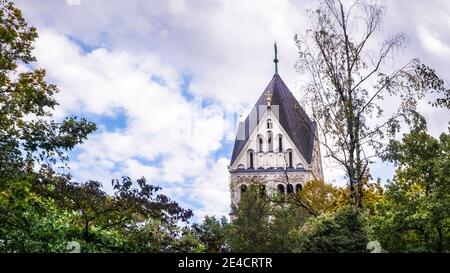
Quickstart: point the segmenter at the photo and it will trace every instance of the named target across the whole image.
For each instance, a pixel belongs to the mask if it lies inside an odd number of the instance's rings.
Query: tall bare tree
[[[368,175],[368,166],[383,146],[385,138],[393,136],[404,122],[409,125],[424,126],[426,121],[416,110],[417,102],[428,92],[448,92],[442,80],[436,74],[434,70],[420,63],[419,59],[414,59],[398,67],[394,67],[392,60],[395,54],[395,50],[404,47],[409,43],[407,37],[401,33],[390,36],[385,40],[378,38],[382,36],[381,23],[385,8],[376,4],[356,1],[345,7],[341,1],[322,0],[316,10],[309,10],[312,26],[303,34],[294,36],[299,52],[299,57],[296,68],[307,77],[306,99],[312,107],[313,116],[319,127],[319,135],[315,135],[325,148],[325,156],[332,157],[344,170],[349,181],[350,193],[350,204],[354,207],[362,207],[363,184],[364,176]],[[397,108],[393,102],[388,113],[381,102],[388,96],[399,103]]]

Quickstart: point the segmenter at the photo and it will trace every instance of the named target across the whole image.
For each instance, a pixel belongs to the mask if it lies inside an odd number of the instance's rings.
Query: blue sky
[[[35,49],[39,67],[47,69],[49,81],[58,85],[61,91],[58,95],[60,105],[56,111],[56,118],[72,115],[83,116],[97,123],[99,130],[71,154],[71,172],[77,180],[95,179],[104,182],[105,188],[109,191],[110,180],[125,175],[135,178],[144,176],[152,183],[163,186],[166,193],[187,208],[192,208],[197,217],[214,214],[218,216],[228,214],[229,198],[227,166],[231,153],[234,128],[227,114],[238,116],[241,111],[245,115],[273,76],[273,42],[277,40],[280,61],[279,66],[280,74],[297,98],[302,99],[301,77],[294,69],[297,53],[293,39],[294,33],[303,33],[309,24],[306,9],[314,6],[314,1],[237,1],[207,1],[163,0],[159,1],[47,0],[37,1],[15,0],[30,24],[37,26],[40,37]],[[450,4],[446,1],[401,1],[378,1],[387,7],[381,37],[403,31],[410,39],[409,47],[399,52],[395,64],[399,65],[415,56],[435,68],[443,76],[450,75]],[[418,106],[428,119],[430,132],[435,135],[447,130],[449,111],[433,109],[424,102]],[[340,186],[344,184],[343,172],[325,158],[325,179]],[[393,176],[393,165],[379,162],[371,166],[374,176],[385,180]],[[197,107],[200,101],[202,106],[199,112]]]

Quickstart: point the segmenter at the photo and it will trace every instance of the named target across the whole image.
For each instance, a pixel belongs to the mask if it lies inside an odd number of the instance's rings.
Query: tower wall
[[[263,185],[264,185],[267,192],[276,192],[278,185],[283,185],[286,193],[288,186],[288,182],[292,185],[294,192],[297,187],[297,185],[301,185],[302,188],[306,182],[313,179],[312,172],[304,170],[287,170],[288,178],[287,182],[285,171],[281,170],[278,171],[244,171],[231,173],[230,180],[230,193],[231,201],[233,205],[237,205],[240,199],[241,193],[241,186],[244,185],[248,186],[252,181],[257,181]]]

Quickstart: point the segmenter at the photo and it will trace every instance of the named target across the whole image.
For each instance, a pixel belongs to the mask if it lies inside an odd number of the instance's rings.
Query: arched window
[[[268,133],[268,150],[269,152],[273,152],[273,144],[272,137],[272,133],[270,130]]]
[[[293,193],[294,189],[293,190],[293,185],[292,184],[288,184],[287,187],[287,193],[289,194]]]
[[[239,164],[237,168],[240,169],[245,169],[245,165],[241,164]]]
[[[288,154],[288,158],[289,168],[293,168],[293,155],[292,151],[289,151]]]
[[[278,184],[277,189],[279,193],[284,194],[285,192],[285,190],[284,185],[280,184]]]
[[[249,151],[248,149],[247,156],[247,165],[249,169],[253,169],[254,167],[254,152],[251,148]]]
[[[295,188],[295,192],[297,193],[302,190],[302,185],[300,184],[296,184]]]
[[[273,127],[272,121],[273,120],[269,119],[267,121],[267,129],[272,129]]]
[[[281,152],[283,151],[283,142],[282,135],[278,135],[278,149],[279,147],[278,151]]]
[[[246,192],[247,191],[247,187],[244,183],[243,186],[242,184],[240,188],[241,190],[241,194]]]
[[[261,135],[258,135],[258,142],[259,148],[258,146],[259,152],[263,152],[263,139]]]
[[[304,169],[304,165],[302,163],[298,163],[300,164],[297,164],[296,168],[300,169]]]

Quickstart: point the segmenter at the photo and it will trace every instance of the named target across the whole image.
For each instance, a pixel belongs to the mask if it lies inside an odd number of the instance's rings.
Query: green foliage
[[[384,247],[391,252],[441,252],[450,250],[450,160],[450,138],[449,134],[442,133],[439,139],[434,138],[426,133],[423,129],[417,129],[405,135],[401,141],[391,141],[384,159],[396,162],[398,165],[395,177],[388,185],[385,195],[385,200],[377,206],[377,213],[373,220],[373,228],[374,232]]]
[[[429,102],[432,106],[436,107],[440,107],[450,109],[450,89],[445,84],[444,80],[439,77],[434,69],[433,69],[423,64],[415,67],[417,76],[418,74],[422,80],[417,84],[421,85],[418,87],[425,90],[429,90],[430,93],[435,93],[437,96],[436,100]]]
[[[368,237],[365,227],[365,221],[363,216],[359,211],[355,212],[349,209],[345,209],[339,211],[334,214],[323,214],[317,217],[313,218],[299,230],[297,240],[297,251],[302,252],[317,252],[321,253],[328,252],[336,252],[340,253],[349,252],[365,252],[368,241]]]
[[[36,29],[28,26],[21,13],[10,1],[0,0],[0,7],[0,194],[0,231],[1,251],[27,252],[31,251],[35,252],[62,251],[65,247],[67,221],[74,213],[58,206],[54,199],[41,194],[37,189],[36,184],[49,178],[47,175],[52,173],[51,168],[57,162],[64,163],[67,159],[65,152],[73,148],[78,144],[85,140],[88,134],[95,130],[95,124],[75,117],[67,118],[60,122],[52,120],[52,110],[58,104],[53,96],[59,90],[53,85],[45,82],[45,70],[38,69],[21,72],[17,70],[18,66],[25,64],[29,70],[30,64],[36,59],[32,55],[33,43],[37,37]]]
[[[270,203],[261,196],[259,185],[255,184],[251,184],[246,191],[242,195],[238,206],[232,208],[232,216],[234,219],[229,232],[229,246],[233,252],[270,252],[269,245],[267,241],[267,235],[270,231],[269,226]]]
[[[229,246],[233,252],[292,252],[294,247],[296,231],[303,225],[307,218],[311,216],[308,210],[294,202],[294,196],[285,197],[278,194],[273,194],[263,191],[259,183],[253,182],[242,195],[239,203],[237,207],[232,208],[232,222],[227,232],[227,241]],[[288,198],[292,198],[292,202],[288,202]]]
[[[348,205],[348,200],[349,200],[347,192],[345,189],[339,188],[332,185],[321,180],[313,180],[307,182],[299,193],[299,197],[307,203],[315,212],[319,213],[329,212],[333,212],[339,209]]]
[[[51,194],[60,206],[78,212],[70,220],[73,228],[72,233],[73,239],[78,241],[84,250],[88,251],[103,252],[170,252],[189,251],[193,248],[191,236],[178,225],[178,221],[185,222],[193,216],[192,211],[181,208],[176,202],[172,201],[166,196],[158,193],[160,188],[147,184],[144,178],[139,179],[134,184],[129,177],[123,177],[121,181],[113,180],[114,196],[108,195],[101,189],[101,184],[93,180],[85,183],[66,182],[57,184]]]
[[[96,129],[96,125],[82,118],[72,117],[59,121],[53,121],[52,116],[52,111],[57,105],[54,95],[59,91],[56,86],[45,81],[45,70],[37,69],[25,72],[19,72],[17,68],[19,64],[31,64],[35,59],[32,55],[33,43],[37,37],[36,29],[27,25],[20,11],[11,2],[3,0],[0,3],[0,139],[0,177],[1,181],[20,177],[28,170],[41,164],[53,164],[57,162],[66,162],[65,152],[72,149],[86,139],[87,135]]]
[[[17,68],[16,60],[19,60],[25,63],[28,63],[36,59],[31,55],[32,43],[37,37],[36,29],[32,27],[28,27],[19,9],[15,8],[12,2],[1,0],[0,3],[0,42],[2,46],[0,49],[0,70],[13,70]]]
[[[0,233],[1,240],[0,251],[5,252],[59,252],[64,251],[68,241],[74,240],[80,243],[83,252],[186,252],[196,251],[200,243],[192,232],[178,225],[179,221],[185,222],[192,217],[192,211],[181,208],[178,204],[162,194],[157,194],[160,188],[148,185],[144,179],[137,180],[137,189],[128,177],[124,177],[122,181],[114,180],[114,196],[108,195],[100,189],[100,183],[93,181],[82,183],[71,182],[60,177],[54,177],[54,180],[37,181],[13,181],[6,190],[1,192],[0,199]]]
[[[68,229],[67,222],[72,213],[59,209],[53,200],[36,194],[30,187],[31,184],[29,180],[14,180],[8,182],[5,189],[0,192],[0,233],[0,252],[58,252],[63,250],[67,242],[65,236]]]
[[[438,140],[425,133],[423,126],[418,123],[416,127],[400,141],[391,141],[383,158],[397,163],[397,170],[394,179],[384,189],[379,181],[370,181],[370,174],[363,178],[363,197],[365,208],[356,211],[348,208],[349,189],[338,188],[320,181],[309,181],[297,197],[292,196],[272,196],[262,195],[258,183],[254,182],[242,196],[238,207],[233,208],[233,220],[227,233],[227,239],[232,251],[241,252],[367,252],[366,247],[369,240],[378,240],[381,244],[382,248],[390,252],[449,252],[450,196],[450,155],[450,135],[443,133]],[[304,208],[298,205],[297,198],[317,212],[319,216],[313,216]]]
[[[276,194],[270,197],[270,193],[262,196],[259,184],[255,182],[248,187],[247,191],[242,194],[241,199],[237,207],[233,209],[233,220],[229,227],[228,240],[231,250],[237,252],[365,252],[368,236],[366,230],[366,222],[362,213],[348,210],[348,190],[335,187],[322,181],[309,181],[297,196],[292,195],[282,196]],[[295,202],[298,198],[318,212],[320,216],[313,216],[306,208],[299,206],[300,202]]]
[[[229,226],[227,219],[223,216],[219,221],[215,216],[205,216],[202,224],[194,224],[192,228],[202,244],[205,252],[212,253],[222,252],[226,250],[226,233]]]
[[[307,219],[311,216],[308,211],[303,208],[299,207],[294,204],[280,204],[276,205],[272,204],[271,215],[269,227],[269,233],[265,235],[267,239],[268,248],[267,252],[284,253],[294,252],[296,233],[304,224]]]
[[[95,124],[81,118],[71,117],[58,121],[53,120],[53,110],[58,104],[54,97],[58,90],[56,86],[45,81],[45,70],[41,69],[30,70],[35,59],[32,55],[33,43],[37,37],[36,29],[27,25],[20,11],[10,1],[0,0],[0,224],[0,252],[65,252],[67,242],[74,240],[79,242],[83,252],[165,252],[196,251],[200,243],[189,229],[179,227],[179,222],[187,222],[192,216],[192,211],[184,209],[164,195],[156,193],[161,189],[147,184],[143,178],[133,183],[130,178],[124,177],[121,181],[113,180],[114,195],[108,195],[103,191],[99,182],[91,181],[80,183],[71,181],[70,175],[59,174],[55,170],[56,164],[64,166],[68,159],[67,152],[83,142],[96,128]],[[24,63],[29,71],[19,72],[17,68]]]
[[[399,131],[402,125],[407,125],[411,128],[425,124],[425,119],[418,110],[419,101],[432,92],[436,100],[430,103],[434,106],[449,107],[450,90],[444,80],[438,77],[436,72],[416,58],[405,64],[397,67],[389,67],[387,60],[395,57],[396,49],[403,48],[409,39],[402,33],[390,35],[386,40],[380,40],[379,32],[385,8],[374,1],[344,1],[319,0],[316,8],[309,10],[311,25],[302,35],[295,35],[295,41],[298,48],[298,59],[296,65],[299,72],[308,74],[309,81],[305,86],[305,98],[312,108],[313,117],[319,128],[320,139],[326,156],[333,159],[345,171],[350,191],[349,200],[352,207],[363,208],[364,177],[373,157],[366,153],[369,149],[378,153],[385,147],[385,138],[394,137]],[[399,103],[386,105],[383,101],[390,97],[395,97]],[[373,45],[379,49],[374,50]]]

